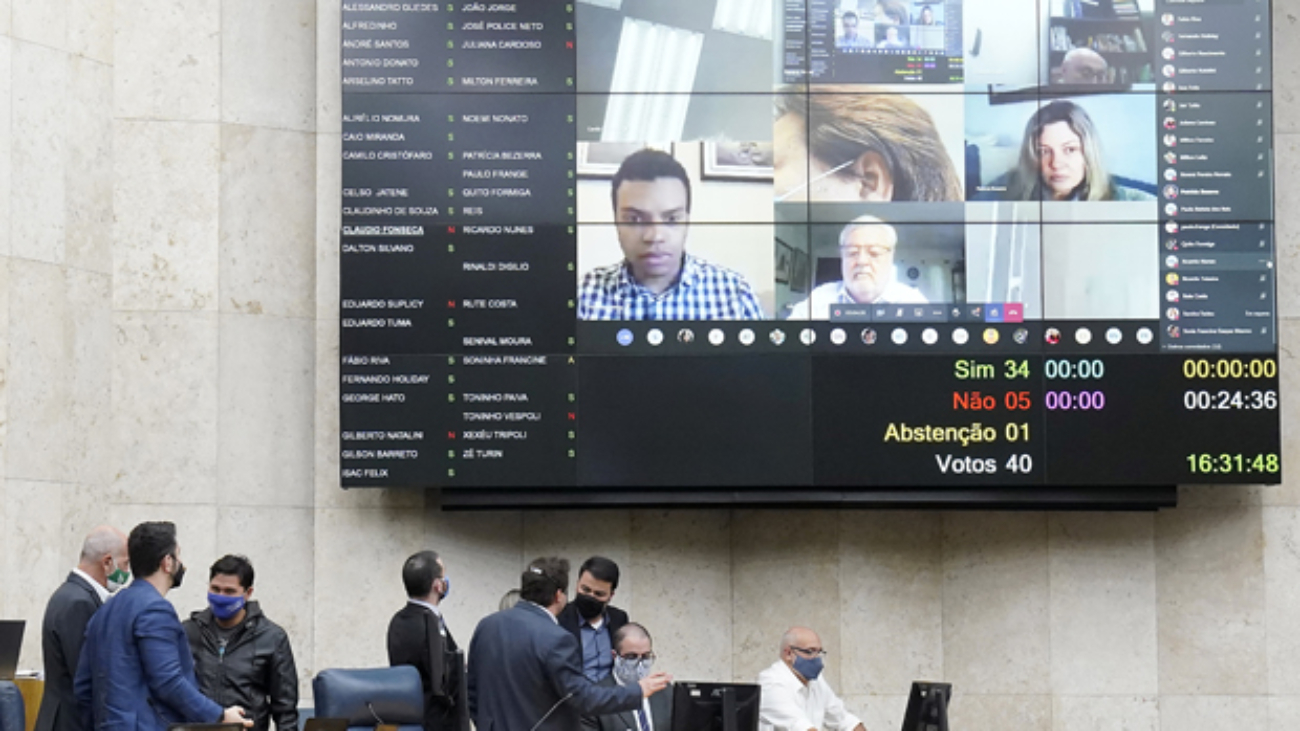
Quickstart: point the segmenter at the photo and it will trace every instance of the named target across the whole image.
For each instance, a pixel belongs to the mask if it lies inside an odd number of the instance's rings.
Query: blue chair
[[[0,731],[25,731],[26,718],[24,701],[16,684],[8,680],[0,682]]]
[[[387,668],[359,669],[326,669],[317,674],[312,683],[315,706],[315,716],[322,718],[347,718],[348,731],[366,731],[380,724],[396,725],[400,731],[423,731],[423,693],[419,671],[410,665]]]

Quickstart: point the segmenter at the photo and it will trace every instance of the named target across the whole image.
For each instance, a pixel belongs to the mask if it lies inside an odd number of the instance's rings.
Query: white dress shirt
[[[830,307],[836,304],[857,304],[850,294],[842,281],[824,283],[813,289],[809,298],[794,304],[787,319],[796,320],[830,320]],[[892,279],[886,286],[879,297],[870,304],[925,304],[929,301],[919,290]]]
[[[654,729],[654,720],[650,706],[650,697],[643,696],[642,701],[642,705],[640,712],[646,719],[648,728]],[[615,681],[620,688],[626,684],[615,675],[611,674]],[[671,693],[671,687],[665,691]],[[631,731],[639,731],[639,724],[637,729]]]
[[[759,674],[758,681],[761,686],[761,697],[759,731],[806,731],[811,728],[826,731],[852,731],[861,721],[849,712],[821,675],[805,686],[785,662],[779,660]]]
[[[78,567],[74,567],[71,572],[78,575],[87,582],[99,597],[101,604],[107,601],[110,596],[110,592],[87,573],[83,571]]]

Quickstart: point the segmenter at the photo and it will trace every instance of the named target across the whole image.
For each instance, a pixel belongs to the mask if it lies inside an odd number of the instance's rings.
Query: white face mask
[[[835,174],[856,162],[856,158],[835,167],[824,173],[810,179],[804,183],[791,189],[785,193],[775,198],[777,202],[783,201],[798,192],[808,188],[814,183]]]
[[[628,660],[620,656],[616,656],[614,660],[613,673],[617,679],[625,685],[635,684],[649,675],[654,661],[653,659]]]

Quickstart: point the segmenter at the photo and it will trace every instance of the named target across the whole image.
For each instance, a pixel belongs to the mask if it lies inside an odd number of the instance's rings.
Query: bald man
[[[1075,48],[1066,53],[1061,64],[1061,83],[1074,85],[1085,84],[1104,84],[1110,82],[1108,62],[1097,52],[1087,48]]]
[[[815,631],[805,627],[791,627],[781,639],[779,660],[759,674],[758,679],[761,689],[759,731],[866,731],[862,722],[848,711],[822,676],[822,661],[825,654],[819,637]]]
[[[73,692],[73,679],[79,659],[86,627],[92,616],[110,595],[130,580],[126,535],[111,526],[99,526],[88,534],[83,543],[78,564],[48,601],[42,625],[42,648],[44,660],[45,689],[35,727],[35,731],[85,731]]]
[[[829,320],[831,306],[838,304],[925,304],[928,300],[920,291],[896,280],[894,259],[898,241],[894,227],[873,216],[865,215],[853,220],[841,230],[839,241],[842,280],[823,284],[813,289],[809,298],[793,305],[789,318],[793,320]]]

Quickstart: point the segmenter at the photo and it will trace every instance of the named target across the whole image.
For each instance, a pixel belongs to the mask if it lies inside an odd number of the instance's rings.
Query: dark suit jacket
[[[93,616],[88,626],[74,683],[74,693],[87,728],[97,731],[165,731],[171,723],[215,723],[222,717],[223,709],[199,691],[189,644],[174,607],[148,582],[138,579],[119,592]]]
[[[615,713],[597,716],[582,716],[582,724],[585,731],[641,731],[640,724],[633,711],[623,711]],[[670,686],[650,697],[652,731],[672,731],[672,687]],[[618,687],[613,675],[608,675],[597,684],[606,687]]]
[[[44,660],[45,687],[34,731],[85,731],[73,692],[73,681],[81,651],[86,627],[93,615],[101,605],[99,595],[87,580],[75,573],[69,573],[67,579],[54,593],[47,604],[42,626],[42,649]]]
[[[599,715],[638,708],[641,702],[640,686],[612,688],[597,686],[584,679],[577,658],[577,644],[572,635],[549,617],[545,609],[531,602],[522,601],[514,607],[486,617],[476,627],[469,650],[468,687],[470,713],[478,731],[530,731],[536,724],[538,731],[574,731],[580,727],[580,714]]]
[[[413,665],[420,673],[424,694],[425,715],[423,724],[426,731],[456,731],[469,726],[460,724],[461,717],[469,718],[464,698],[458,698],[460,677],[464,670],[460,663],[463,655],[456,654],[457,646],[449,630],[444,638],[440,631],[439,617],[425,607],[409,603],[393,616],[388,629],[387,640],[388,655],[391,666]]]
[[[577,611],[575,604],[570,603],[563,609],[558,617],[559,624],[566,629],[578,640],[577,659],[580,669],[583,663],[583,658],[581,642],[581,627],[585,622]],[[606,606],[606,621],[602,628],[609,636],[611,649],[613,645],[612,639],[615,632],[629,621],[627,613],[615,606]]]

